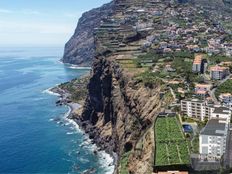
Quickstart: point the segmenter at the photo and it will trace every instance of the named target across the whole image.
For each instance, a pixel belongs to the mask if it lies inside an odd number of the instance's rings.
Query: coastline
[[[118,158],[116,153],[112,153],[108,152],[103,149],[100,148],[98,144],[93,141],[90,136],[88,132],[87,134],[84,129],[83,129],[81,125],[82,125],[81,119],[78,119],[78,116],[81,114],[84,101],[81,101],[78,103],[73,102],[67,98],[71,95],[70,94],[62,89],[58,86],[55,86],[44,91],[45,93],[59,97],[59,98],[56,103],[56,106],[67,106],[69,109],[67,113],[66,113],[64,117],[72,124],[78,129],[82,131],[83,133],[83,135],[87,135],[86,143],[87,142],[89,142],[89,145],[93,144],[94,149],[93,153],[96,155],[98,155],[101,160],[104,160],[104,161],[103,164],[107,166],[105,166],[106,168],[108,167],[110,171],[107,171],[106,174],[114,174],[116,173],[116,169]],[[105,162],[105,160],[107,161],[111,161],[107,164]],[[108,160],[105,159],[109,158],[108,159]]]

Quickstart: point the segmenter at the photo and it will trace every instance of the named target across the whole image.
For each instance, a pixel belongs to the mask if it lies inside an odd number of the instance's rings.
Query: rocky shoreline
[[[82,130],[88,135],[90,140],[91,140],[91,143],[96,145],[98,147],[97,150],[94,151],[94,154],[96,154],[101,151],[105,151],[108,154],[113,158],[113,163],[108,166],[114,166],[114,170],[113,174],[116,174],[116,167],[118,163],[118,155],[111,150],[110,148],[109,141],[106,141],[100,137],[98,131],[96,127],[93,127],[89,122],[81,120],[81,115],[84,103],[83,99],[82,101],[81,99],[78,103],[74,102],[71,100],[70,99],[71,94],[69,92],[62,89],[58,86],[55,87],[50,89],[51,92],[59,95],[59,99],[56,101],[56,105],[59,106],[67,105],[70,109],[70,111],[67,117],[67,118],[72,120],[79,125]]]

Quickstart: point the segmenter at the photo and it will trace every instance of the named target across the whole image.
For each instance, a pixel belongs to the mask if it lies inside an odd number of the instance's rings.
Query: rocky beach
[[[110,167],[114,168],[114,174],[116,171],[115,172],[115,167],[117,164],[117,154],[113,152],[106,148],[109,146],[106,141],[101,139],[101,138],[98,134],[97,130],[91,126],[91,124],[86,121],[81,120],[81,115],[83,110],[83,106],[85,101],[83,99],[73,102],[72,98],[71,100],[73,94],[71,94],[69,90],[62,89],[62,85],[57,86],[49,89],[50,93],[59,97],[59,98],[56,102],[56,106],[60,106],[64,105],[68,107],[69,111],[65,115],[67,119],[69,119],[72,123],[77,125],[79,129],[83,130],[84,135],[87,135],[87,138],[83,141],[90,142],[94,147],[94,154],[97,155],[102,154],[100,155],[106,156],[102,159],[106,159],[106,163],[110,161],[111,161],[108,165],[108,167]],[[86,171],[82,174],[91,174],[95,172],[95,168],[93,168]],[[85,88],[87,84],[79,83],[79,87],[81,88]],[[82,77],[86,79],[86,76]],[[107,155],[109,154],[110,156]]]

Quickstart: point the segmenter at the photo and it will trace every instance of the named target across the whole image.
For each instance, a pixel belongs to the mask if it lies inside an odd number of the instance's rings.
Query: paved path
[[[173,94],[174,101],[176,101],[176,95],[172,88],[170,87],[168,88],[170,89],[172,96]]]
[[[210,91],[209,94],[212,98],[215,103],[216,104],[220,104],[220,103],[216,97],[215,94],[216,89],[221,85],[231,78],[232,76],[232,75],[227,76],[225,79],[224,79],[220,81],[219,82],[218,86]]]

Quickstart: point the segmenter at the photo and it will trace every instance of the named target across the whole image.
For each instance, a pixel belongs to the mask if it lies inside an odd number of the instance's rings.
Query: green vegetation
[[[74,79],[70,82],[60,84],[59,87],[67,92],[71,94],[71,98],[70,99],[74,102],[79,102],[81,100],[85,99],[86,96],[88,92],[87,89],[87,85],[89,78],[90,77],[87,77],[79,79]]]
[[[189,153],[189,149],[188,144],[185,138],[180,124],[177,118],[175,117],[161,117],[157,119],[155,126],[156,149],[155,160],[155,165],[158,166],[162,166],[178,164],[189,164],[190,162]]]
[[[128,153],[124,153],[121,158],[120,163],[120,174],[129,174],[127,167],[128,168],[127,166],[128,164],[129,155],[130,157],[130,152],[126,152]]]
[[[221,55],[211,55],[213,56],[208,56],[208,60],[212,63],[210,64],[218,64],[222,62],[231,61],[232,61],[232,57],[225,56]]]
[[[135,78],[135,79],[137,82],[141,82],[143,83],[145,87],[154,88],[154,85],[160,84],[163,82],[158,78],[157,77],[157,73],[149,72],[151,71],[147,71],[143,73],[142,73]]]
[[[199,153],[199,135],[198,135],[194,137],[191,143],[191,152],[194,153]]]
[[[216,97],[219,97],[220,94],[225,93],[232,93],[232,80],[227,80],[227,81],[218,87],[215,92]]]

